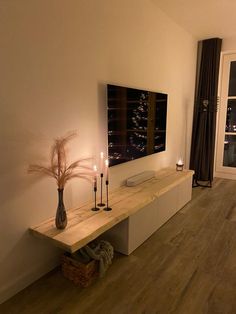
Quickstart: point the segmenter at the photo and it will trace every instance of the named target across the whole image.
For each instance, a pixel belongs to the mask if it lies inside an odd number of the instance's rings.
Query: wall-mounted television
[[[167,104],[167,94],[131,88],[112,85],[107,85],[108,117],[108,149],[109,167],[152,154],[161,152],[166,149],[166,126]]]

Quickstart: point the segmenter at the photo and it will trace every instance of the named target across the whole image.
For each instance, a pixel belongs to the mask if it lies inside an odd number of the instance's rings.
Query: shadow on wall
[[[3,206],[10,201],[23,197],[25,193],[29,194],[30,189],[34,187],[38,183],[40,187],[41,181],[45,183],[45,191],[50,185],[55,186],[55,200],[57,200],[57,187],[53,178],[37,175],[29,175],[27,171],[28,171],[29,164],[33,164],[33,163],[45,165],[49,164],[50,149],[52,145],[53,138],[60,136],[58,133],[58,129],[54,129],[50,130],[50,135],[39,133],[41,132],[34,133],[34,131],[25,128],[19,117],[13,114],[5,116],[2,127],[0,145],[1,156],[0,173],[1,199],[1,205]],[[67,200],[71,203],[70,199],[71,197],[71,190],[68,186],[67,191]],[[10,125],[14,126],[11,129]]]
[[[0,302],[5,299],[9,297],[8,294],[11,295],[17,292],[25,287],[30,283],[40,277],[42,273],[46,273],[55,267],[59,262],[59,258],[62,253],[60,249],[54,247],[44,241],[40,239],[35,238],[31,236],[28,230],[18,238],[17,242],[15,242],[14,246],[11,246],[7,252],[1,253],[0,262],[0,269],[5,271],[1,271],[0,286]],[[26,268],[26,252],[28,252],[28,259],[32,261]],[[48,261],[45,264],[45,258]]]
[[[12,115],[5,116],[3,123],[1,133],[0,149],[1,153],[0,178],[1,194],[1,204],[4,205],[9,200],[15,199],[20,196],[32,186],[38,179],[31,177],[27,174],[27,170],[29,163],[35,160],[39,160],[39,162],[43,162],[42,152],[45,148],[45,137],[41,134],[37,133],[37,135],[32,131],[25,128],[18,117],[12,114]],[[46,152],[43,156],[47,156]]]
[[[54,178],[42,179],[37,176],[29,175],[27,170],[30,163],[48,163],[48,158],[52,141],[51,137],[57,137],[58,129],[49,130],[49,135],[33,131],[22,123],[22,118],[14,114],[6,114],[0,117],[0,144],[1,158],[0,169],[1,213],[0,228],[1,232],[0,245],[0,302],[8,298],[53,268],[58,264],[61,251],[45,241],[35,238],[29,233],[28,228],[55,214],[57,205],[57,189]],[[67,198],[71,196],[71,189],[68,185]]]

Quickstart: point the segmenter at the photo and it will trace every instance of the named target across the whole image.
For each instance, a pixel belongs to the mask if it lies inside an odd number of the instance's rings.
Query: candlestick
[[[97,206],[96,201],[97,185],[97,168],[95,164],[94,167],[94,173],[95,171],[94,180],[94,207],[90,209],[93,211],[98,211],[99,209]]]
[[[101,207],[105,206],[105,202],[104,204],[102,198],[103,197],[102,193],[103,183],[103,173],[100,173],[100,203],[96,204],[100,207]]]
[[[106,211],[111,211],[112,209],[113,208],[109,207],[108,200],[108,188],[109,182],[110,181],[106,180],[106,207],[103,209]]]
[[[94,207],[90,209],[93,211],[97,211],[100,210],[97,206],[96,201],[96,197],[97,189],[94,185]]]

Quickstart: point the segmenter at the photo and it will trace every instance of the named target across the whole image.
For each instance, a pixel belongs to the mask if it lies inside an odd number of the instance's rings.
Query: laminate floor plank
[[[193,197],[191,201],[129,256],[116,254],[113,263],[104,277],[97,280],[89,287],[85,289],[75,286],[61,275],[60,269],[56,269],[34,283],[0,306],[0,313],[13,314],[17,313],[26,314],[122,314],[236,314],[236,191],[236,181],[223,179],[216,179],[212,188],[204,188],[198,187],[193,189]]]

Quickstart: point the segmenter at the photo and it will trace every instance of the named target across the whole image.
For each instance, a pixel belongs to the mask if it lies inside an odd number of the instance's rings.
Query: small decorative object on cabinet
[[[99,205],[97,206],[102,207],[106,205],[103,203],[103,178],[104,174],[103,176],[104,164],[104,154],[102,151],[100,154],[100,203],[97,204]]]
[[[104,209],[105,211],[109,211],[113,209],[110,207],[109,206],[108,201],[109,197],[108,193],[109,194],[108,188],[109,182],[108,172],[108,168],[109,164],[108,159],[105,161],[106,169],[106,182],[105,180],[106,186],[106,207]]]
[[[176,164],[176,171],[183,171],[184,164],[182,159],[179,159]]]
[[[57,228],[60,229],[64,229],[66,227],[67,223],[67,217],[65,208],[63,200],[63,193],[64,189],[59,189],[58,187],[58,205],[56,214],[55,223]]]
[[[57,229],[64,229],[67,224],[67,218],[66,211],[64,206],[63,197],[63,193],[65,185],[70,179],[75,178],[81,178],[86,179],[92,181],[92,177],[94,174],[93,169],[83,163],[90,161],[92,158],[80,159],[75,161],[68,165],[65,147],[69,140],[70,140],[76,136],[76,133],[73,132],[63,137],[57,138],[52,146],[51,154],[50,159],[50,163],[48,166],[44,166],[35,164],[30,165],[28,169],[28,173],[37,173],[51,177],[55,179],[57,183],[58,189],[58,205],[56,215],[55,222]]]
[[[93,170],[94,168],[94,207],[91,208],[92,211],[98,211],[99,209],[97,206],[97,202],[96,198],[97,192],[97,167],[95,164]]]

